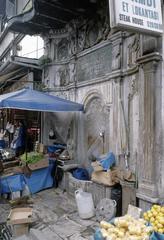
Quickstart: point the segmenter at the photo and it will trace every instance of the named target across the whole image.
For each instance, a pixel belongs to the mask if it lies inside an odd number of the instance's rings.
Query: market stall
[[[68,112],[83,111],[83,105],[67,100],[41,92],[29,89],[23,89],[18,91],[6,94],[0,96],[0,109],[15,109],[32,111],[47,112]],[[20,162],[17,158],[18,163],[10,168],[9,173],[4,173],[4,162],[5,162],[3,158],[1,158],[1,165],[0,169],[2,173],[1,172],[0,187],[0,192],[5,193],[17,191],[23,191],[25,185],[28,185],[31,193],[34,193],[48,187],[52,187],[53,181],[51,174],[53,167],[54,169],[54,164],[47,156],[46,159],[42,159],[42,161],[47,161],[47,165],[42,164],[42,166],[31,169],[30,176],[27,177],[28,173],[27,174],[27,169],[21,168],[20,170]],[[19,190],[17,187],[11,186],[10,181],[12,178],[12,186],[15,181],[15,186],[19,186]],[[10,162],[16,159],[12,158]],[[28,168],[27,164],[24,165]],[[35,164],[35,162],[32,163]]]

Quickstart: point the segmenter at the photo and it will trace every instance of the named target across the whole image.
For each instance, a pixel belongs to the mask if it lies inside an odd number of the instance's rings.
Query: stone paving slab
[[[56,234],[49,229],[47,228],[43,231],[41,231],[37,229],[31,229],[30,231],[30,235],[32,239],[33,240],[46,240],[44,239],[49,240],[62,240],[62,238],[61,238]]]
[[[32,228],[29,236],[22,236],[22,238],[15,240],[40,240],[44,239],[49,240],[93,240],[93,234],[98,224],[95,217],[90,219],[86,220],[81,219],[78,214],[75,200],[76,199],[59,189],[54,189],[52,188],[38,193],[33,195],[32,198],[34,203],[33,206],[33,214],[35,222],[32,224],[31,228]],[[0,204],[0,215],[2,216],[5,222],[10,211],[10,204]]]
[[[57,222],[53,225],[50,226],[50,229],[55,232],[61,237],[64,239],[69,237],[73,235],[74,234],[83,232],[83,231],[87,228],[83,226],[71,220],[70,221],[67,217],[67,219],[64,219]]]

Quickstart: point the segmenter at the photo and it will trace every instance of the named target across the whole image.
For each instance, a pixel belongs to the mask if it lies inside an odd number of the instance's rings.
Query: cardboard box
[[[37,163],[29,164],[28,165],[29,169],[32,171],[40,169],[45,168],[49,166],[49,161],[46,159],[45,159],[38,161]]]
[[[12,209],[8,217],[8,224],[12,226],[13,236],[16,237],[23,235],[28,233],[29,228],[29,224],[33,222],[32,219],[32,208],[14,208],[16,209]]]

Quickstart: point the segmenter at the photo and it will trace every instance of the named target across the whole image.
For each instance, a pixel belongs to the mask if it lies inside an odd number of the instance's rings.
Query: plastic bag
[[[164,234],[160,234],[160,233],[155,232],[151,235],[150,240],[164,240]]]
[[[94,240],[104,240],[104,239],[101,233],[100,229],[97,229],[94,234]]]
[[[74,170],[73,170],[72,174],[74,178],[75,177],[76,179],[83,180],[89,180],[89,175],[87,170],[82,168],[78,168]]]
[[[103,168],[103,169],[107,171],[108,170],[113,166],[114,166],[116,162],[115,157],[115,155],[111,152],[108,153],[108,154],[104,159],[100,160],[100,163]]]

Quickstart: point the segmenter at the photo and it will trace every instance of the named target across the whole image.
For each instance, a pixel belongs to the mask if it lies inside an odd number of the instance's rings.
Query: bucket
[[[95,214],[94,204],[93,201],[92,194],[87,192],[83,192],[83,190],[81,189],[79,189],[75,191],[75,197],[77,205],[80,218],[84,219],[88,219],[94,216]]]

